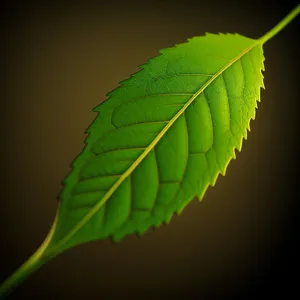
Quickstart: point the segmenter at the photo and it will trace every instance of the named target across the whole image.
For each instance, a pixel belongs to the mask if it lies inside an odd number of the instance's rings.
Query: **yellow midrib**
[[[148,154],[156,145],[164,135],[167,131],[174,123],[183,113],[186,109],[205,89],[208,86],[221,74],[229,67],[235,62],[261,42],[257,40],[249,47],[244,50],[233,59],[229,62],[207,81],[189,100],[178,112],[168,123],[151,143],[137,159],[120,177],[116,182],[107,192],[99,202],[91,209],[71,231],[54,247],[56,249],[65,243],[81,228],[94,216],[97,212],[108,200],[111,196],[122,183],[135,169]]]

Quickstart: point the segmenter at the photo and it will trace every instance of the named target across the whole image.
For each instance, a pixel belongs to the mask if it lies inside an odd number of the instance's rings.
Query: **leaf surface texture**
[[[250,120],[255,118],[255,112],[260,96],[260,88],[264,87],[262,74],[264,57],[262,47],[257,41],[237,34],[206,34],[205,36],[192,38],[185,43],[161,50],[161,54],[141,66],[141,70],[126,80],[121,82],[121,86],[109,93],[109,98],[94,109],[99,114],[87,130],[88,135],[84,149],[73,162],[71,171],[64,181],[62,190],[59,196],[61,202],[54,242],[63,244],[65,248],[93,240],[106,238],[110,236],[117,241],[129,234],[135,233],[142,234],[151,226],[159,227],[163,222],[168,223],[175,212],[181,213],[184,208],[195,196],[201,200],[208,186],[215,184],[218,174],[225,174],[228,163],[235,157],[235,149],[241,150],[242,140],[247,137]]]

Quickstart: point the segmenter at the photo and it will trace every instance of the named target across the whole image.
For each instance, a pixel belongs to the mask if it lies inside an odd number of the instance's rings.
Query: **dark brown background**
[[[60,183],[69,170],[69,163],[83,148],[84,132],[96,115],[92,110],[116,84],[138,70],[138,66],[157,54],[159,49],[172,46],[194,36],[210,32],[238,32],[249,37],[258,38],[268,31],[296,5],[258,5],[249,1],[247,5],[221,4],[214,1],[196,2],[182,1],[120,2],[108,1],[104,4],[91,3],[66,5],[19,4],[15,2],[2,9],[2,69],[4,73],[1,92],[1,164],[2,168],[0,222],[1,234],[0,281],[4,280],[39,246],[49,229],[55,214]],[[55,258],[31,277],[12,295],[11,299],[24,299],[28,296],[34,299],[113,299],[117,296],[127,299],[143,299],[152,294],[152,299],[223,299],[227,298],[250,299],[283,294],[287,300],[296,288],[296,277],[292,274],[296,269],[296,238],[299,231],[296,222],[296,171],[299,155],[297,129],[299,109],[299,47],[296,42],[296,30],[299,20],[295,20],[278,35],[265,45],[265,87],[256,120],[251,122],[251,132],[236,160],[231,163],[225,177],[220,176],[215,187],[209,189],[202,203],[193,200],[180,217],[174,216],[169,225],[147,233],[140,239],[135,236],[126,237],[118,246],[108,241],[100,241],[76,247]]]

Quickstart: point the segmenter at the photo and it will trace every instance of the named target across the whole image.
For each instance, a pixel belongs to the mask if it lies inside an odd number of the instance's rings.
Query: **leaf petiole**
[[[300,4],[299,4],[285,17],[275,26],[257,41],[259,41],[259,43],[263,44],[266,42],[278,33],[292,21],[300,12]]]
[[[41,245],[15,272],[0,285],[0,299],[4,299],[14,290],[27,278],[34,272],[38,270],[41,266],[47,262],[52,258],[56,256],[56,254],[52,252],[51,253],[47,251],[53,236],[56,226],[58,216],[57,212],[55,219],[51,228],[47,236],[44,241]],[[59,211],[59,205],[57,211]]]

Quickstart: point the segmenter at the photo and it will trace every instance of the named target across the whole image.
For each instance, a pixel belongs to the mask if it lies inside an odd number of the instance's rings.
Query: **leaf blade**
[[[191,105],[198,97],[202,95],[206,98],[204,91],[209,87],[208,93],[215,93],[213,83],[216,79],[221,80],[225,83],[225,79],[223,73],[243,57],[253,49],[260,44],[257,41],[240,36],[238,37],[241,38],[243,44],[251,42],[250,46],[248,45],[244,50],[239,52],[234,58],[228,61],[229,58],[217,56],[215,53],[208,55],[217,61],[219,61],[212,66],[215,68],[220,65],[221,60],[223,64],[226,59],[226,64],[221,68],[212,76],[207,71],[204,73],[195,72],[195,70],[191,71],[195,73],[179,73],[173,68],[169,68],[170,71],[167,78],[169,80],[172,76],[176,78],[180,81],[184,82],[181,77],[186,78],[187,74],[195,74],[189,77],[196,78],[198,74],[202,75],[203,73],[210,76],[199,76],[203,79],[204,77],[206,81],[202,81],[201,87],[194,93],[189,93],[179,90],[174,93],[169,91],[166,93],[154,94],[150,94],[146,90],[146,95],[133,98],[123,99],[120,102],[120,96],[118,100],[119,93],[115,98],[119,102],[119,106],[115,106],[114,109],[110,108],[109,112],[110,116],[110,121],[114,128],[115,129],[110,128],[106,133],[108,135],[112,133],[125,127],[130,127],[135,128],[142,123],[134,123],[134,118],[128,123],[128,118],[129,114],[128,113],[124,124],[124,117],[123,119],[119,117],[119,120],[123,120],[117,124],[114,120],[114,117],[118,108],[123,107],[119,112],[126,112],[126,109],[124,109],[127,105],[127,111],[132,111],[137,102],[135,100],[144,100],[143,105],[147,105],[148,102],[150,109],[151,107],[151,100],[155,102],[155,101],[164,99],[165,101],[161,107],[175,107],[179,106],[179,109],[175,115],[169,120],[154,119],[156,120],[151,123],[168,122],[152,141],[144,150],[138,157],[119,177],[102,198],[102,199],[95,204],[81,219],[71,230],[60,239],[59,245],[67,244],[68,241],[83,227],[97,214],[112,196],[121,186],[126,180],[128,177],[130,182],[131,175],[135,170],[145,159],[153,150],[155,153],[155,148],[160,141],[161,141],[163,137],[167,136],[166,134],[171,127],[175,125],[173,124],[182,117]],[[223,159],[220,163],[217,158],[220,156],[217,151],[212,147],[207,153],[207,157],[200,151],[197,152],[197,150],[191,153],[195,157],[191,159],[193,160],[193,164],[197,166],[201,169],[208,169],[209,173],[208,175],[203,172],[203,177],[202,184],[201,188],[197,187],[197,193],[191,191],[195,190],[195,186],[187,187],[190,183],[184,183],[185,190],[183,192],[182,183],[183,179],[185,175],[186,169],[184,172],[183,177],[180,184],[177,183],[177,188],[175,189],[173,183],[173,188],[171,188],[173,194],[173,200],[181,197],[185,201],[181,200],[176,200],[174,204],[164,212],[161,212],[161,209],[157,209],[154,213],[154,215],[161,216],[156,218],[160,219],[163,214],[163,218],[168,222],[174,212],[180,213],[188,202],[189,202],[191,197],[197,195],[200,200],[203,196],[207,188],[211,183],[212,187],[215,183],[219,173],[225,174],[226,169],[229,163],[228,159]],[[160,222],[156,220],[152,220],[152,224],[148,219],[147,221],[141,223],[140,228],[135,227],[132,224],[127,226],[131,230],[127,229],[131,232],[135,228],[137,232],[143,233],[145,229],[151,225],[159,224]],[[177,100],[184,96],[189,97],[185,104],[180,101],[173,104],[169,97],[177,98]],[[114,238],[117,240],[124,236],[124,231],[115,229]],[[93,111],[99,111],[99,108],[107,103],[108,107],[111,99],[110,98]],[[193,173],[195,177],[197,175],[192,170],[192,168],[187,166],[187,162],[185,168],[189,168],[187,173]],[[140,71],[131,77],[134,83],[135,78],[137,78]],[[157,76],[152,76],[151,79],[157,81],[157,77],[162,77],[162,75],[155,75]],[[228,113],[224,112],[216,120],[223,118]],[[251,115],[247,115],[244,122],[250,122],[249,117]],[[229,99],[227,96],[227,106],[230,111],[231,107],[229,104]],[[165,56],[164,52],[170,52],[169,48],[161,51]],[[206,103],[211,113],[212,108],[208,105],[208,101],[206,99]],[[215,126],[211,115],[211,123],[212,127],[216,127]],[[102,139],[102,145],[100,138],[99,141],[101,148],[104,144]],[[241,148],[241,141],[240,141],[236,148]],[[159,192],[163,195],[169,192],[165,191]],[[129,84],[127,89],[135,85],[133,84]],[[112,97],[116,94],[110,92],[110,97]],[[151,117],[158,115],[153,113],[153,108]],[[134,107],[128,108],[131,104],[132,102]],[[233,149],[232,151],[232,157],[235,156]],[[221,36],[223,39],[229,36],[223,35],[225,36]],[[233,35],[229,35],[230,39],[233,39]],[[145,118],[146,117],[142,115],[137,117]],[[149,61],[147,65],[151,65],[151,61]],[[218,110],[215,110],[214,114],[218,113]],[[223,147],[220,141],[220,149]],[[187,155],[187,160],[189,159],[189,152]],[[231,121],[231,117],[229,117],[229,124]],[[152,82],[150,86],[153,90]],[[160,195],[158,199],[163,199]],[[213,36],[215,39],[215,35],[210,35],[208,36]],[[126,80],[124,85],[125,87],[127,82]],[[217,134],[221,136],[222,132]],[[95,145],[95,141],[91,144]],[[246,127],[245,132],[244,137],[246,134]],[[93,238],[91,239],[97,239],[97,237]],[[92,128],[93,124],[89,127]],[[76,241],[75,244],[80,242]],[[170,184],[168,188],[170,190]],[[158,190],[157,192],[158,196],[159,194]],[[183,46],[181,44],[179,47]],[[219,91],[216,92],[220,94]],[[84,233],[87,235],[89,233]],[[204,48],[204,52],[206,51]],[[225,92],[227,93],[227,89]],[[131,214],[129,211],[129,215]],[[226,90],[226,83],[225,88]]]

